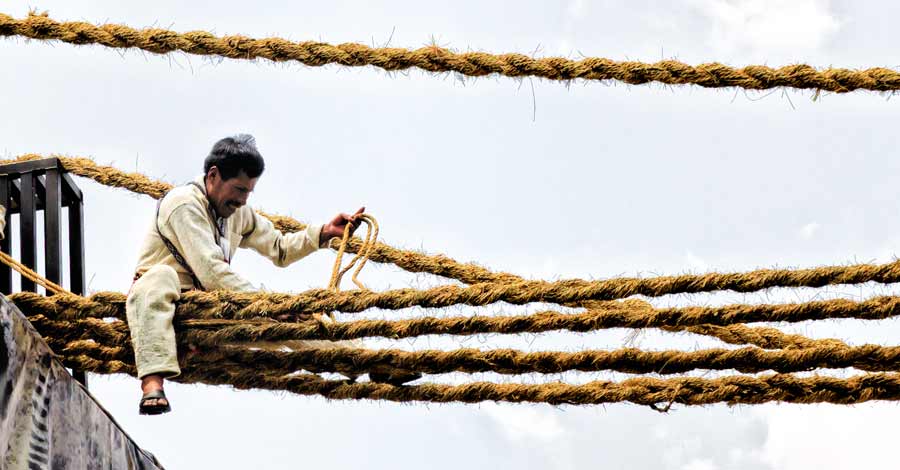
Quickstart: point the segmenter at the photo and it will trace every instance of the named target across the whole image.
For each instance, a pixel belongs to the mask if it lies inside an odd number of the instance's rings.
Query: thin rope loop
[[[47,292],[55,295],[64,293],[74,295],[63,287],[47,279],[25,265],[16,260],[5,252],[0,251],[0,261],[18,272],[24,277],[45,288]]]

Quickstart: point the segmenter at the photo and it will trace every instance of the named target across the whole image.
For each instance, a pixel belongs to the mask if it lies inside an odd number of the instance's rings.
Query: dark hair
[[[256,178],[263,173],[265,166],[263,158],[257,149],[254,137],[248,134],[239,134],[234,136],[224,138],[215,143],[204,162],[204,174],[208,173],[211,167],[217,167],[223,180],[227,180],[237,176],[242,170],[251,178]]]

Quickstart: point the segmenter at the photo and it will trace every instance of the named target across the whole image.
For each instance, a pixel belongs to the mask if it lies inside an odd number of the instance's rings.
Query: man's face
[[[219,217],[228,218],[238,209],[246,204],[249,194],[254,190],[258,177],[254,178],[250,178],[244,171],[240,171],[237,176],[224,181],[218,168],[214,166],[212,166],[206,176],[206,183],[207,195],[214,208]]]

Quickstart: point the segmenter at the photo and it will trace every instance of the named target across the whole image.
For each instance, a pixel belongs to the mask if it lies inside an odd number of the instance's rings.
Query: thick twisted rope
[[[677,374],[695,370],[735,370],[746,373],[770,371],[789,373],[825,368],[837,369],[850,367],[875,372],[900,370],[900,347],[865,345],[856,347],[840,346],[784,350],[764,350],[753,346],[734,350],[710,349],[695,351],[646,351],[630,348],[608,351],[590,350],[575,352],[550,351],[530,352],[505,349],[483,351],[475,349],[405,351],[399,350],[376,350],[345,348],[277,351],[224,348],[204,351],[191,358],[190,363],[202,367],[210,364],[231,363],[238,369],[262,368],[268,371],[286,374],[296,371],[364,373],[380,365],[431,374],[493,372],[503,374],[519,374],[534,373],[553,374],[568,371],[596,372],[605,371],[639,374]]]
[[[548,311],[527,315],[493,317],[481,316],[438,318],[430,317],[401,320],[360,320],[335,323],[310,320],[297,323],[236,321],[232,320],[187,320],[180,323],[187,341],[199,345],[213,345],[238,342],[324,340],[336,341],[369,337],[383,337],[397,339],[431,335],[461,335],[538,333],[562,330],[584,332],[613,328],[659,328],[675,332],[682,331],[714,337],[731,344],[752,344],[769,349],[814,346],[819,340],[811,340],[799,335],[788,335],[773,328],[751,328],[741,324],[746,322],[783,321],[799,322],[812,319],[839,318],[879,319],[892,317],[900,312],[900,298],[879,298],[861,303],[841,300],[816,302],[808,304],[768,305],[755,306],[739,305],[723,307],[690,307],[675,309],[647,310],[639,305],[614,305],[593,308],[581,313],[572,314]],[[707,319],[724,326],[708,324]]]
[[[282,342],[297,339],[337,339],[332,336],[324,336],[319,333],[335,326],[350,326],[352,331],[353,323],[408,324],[412,321],[384,322],[363,321],[340,324],[310,321],[301,324],[220,320],[184,320],[177,323],[179,343],[214,348],[227,344],[239,344],[243,342],[274,341]],[[67,342],[77,340],[92,340],[100,343],[89,343],[89,347],[100,348],[113,347],[118,349],[120,356],[110,356],[110,352],[104,352],[102,357],[126,360],[130,357],[130,343],[127,325],[121,321],[111,323],[92,318],[70,321],[51,320],[40,314],[30,317],[32,324],[46,337],[60,340],[64,343],[54,343],[53,348],[70,354],[72,345]],[[685,331],[712,336],[733,344],[753,344],[765,348],[810,348],[817,347],[832,351],[837,347],[847,347],[844,343],[833,339],[813,340],[797,335],[788,335],[774,328],[750,328],[741,324],[722,326],[703,324],[697,326],[661,326],[668,331]],[[609,302],[598,306],[597,310],[583,314],[565,315],[554,312],[518,317],[522,320],[550,316],[565,321],[567,316],[578,322],[588,318],[598,319],[604,316],[613,320],[637,320],[643,323],[643,319],[626,309],[617,309],[619,303]],[[646,303],[632,300],[624,303],[639,309],[645,309]],[[702,317],[695,316],[693,321],[702,321]],[[602,321],[592,326],[602,328]],[[92,351],[80,350],[85,354]],[[507,321],[511,318],[500,318]]]
[[[642,377],[628,379],[621,382],[597,381],[582,385],[558,383],[538,384],[504,384],[481,382],[458,385],[427,384],[397,387],[384,384],[326,380],[314,374],[281,375],[259,370],[237,372],[219,367],[183,369],[182,375],[171,380],[186,383],[201,383],[211,385],[229,385],[237,389],[257,389],[287,391],[302,395],[319,395],[332,399],[368,399],[401,402],[474,403],[493,401],[583,405],[628,402],[647,406],[668,403],[692,405],[727,404],[760,404],[770,402],[855,404],[873,400],[900,400],[900,374],[892,373],[867,374],[846,379],[820,376],[800,377],[790,374],[776,374],[758,377],[748,376],[734,376],[712,379],[689,377],[666,379]],[[61,358],[66,366],[97,373],[124,373],[134,375],[134,367],[119,361],[102,361],[82,355]]]
[[[849,346],[837,340],[832,343],[820,341],[823,345],[801,349],[767,350],[755,347],[732,349],[713,348],[695,351],[644,351],[633,347],[610,351],[590,350],[575,352],[552,351],[526,352],[511,349],[481,350],[468,348],[449,351],[432,350],[406,351],[393,349],[375,350],[356,348],[305,349],[293,351],[258,350],[235,346],[216,347],[202,350],[191,355],[187,363],[196,367],[227,366],[237,370],[264,370],[270,373],[288,374],[300,370],[315,372],[338,372],[359,375],[382,366],[431,374],[492,372],[506,374],[616,371],[637,374],[677,374],[695,370],[735,370],[746,373],[770,371],[789,373],[825,368],[852,368],[875,372],[900,370],[900,347],[875,345]],[[133,365],[133,352],[129,341],[119,345],[108,345],[93,340],[73,339],[68,341],[57,333],[47,336],[49,344],[62,354],[71,355],[83,354],[99,359],[121,361]]]
[[[667,84],[692,84],[708,88],[737,87],[757,90],[784,87],[841,92],[857,90],[889,91],[900,90],[900,73],[886,68],[859,70],[832,68],[821,70],[802,64],[773,68],[758,65],[736,68],[717,63],[710,63],[693,66],[672,60],[653,63],[621,62],[592,57],[576,61],[558,57],[537,59],[521,54],[494,54],[479,52],[457,53],[435,46],[411,50],[396,48],[372,48],[365,45],[348,43],[336,45],[318,42],[293,42],[278,38],[253,39],[241,36],[218,37],[204,31],[182,33],[156,28],[139,30],[124,25],[108,24],[98,26],[84,22],[60,22],[43,15],[30,14],[26,19],[16,19],[0,13],[0,36],[18,36],[42,40],[57,40],[73,44],[95,44],[113,48],[135,48],[161,54],[177,51],[199,55],[212,55],[236,59],[266,59],[278,62],[295,61],[310,66],[337,64],[350,67],[373,66],[388,70],[402,70],[414,67],[431,72],[455,72],[470,76],[497,74],[513,77],[533,76],[554,80],[616,80],[631,84],[657,82]]]
[[[758,290],[763,285],[818,284],[824,280],[836,280],[842,283],[853,277],[882,279],[895,277],[900,265],[893,264],[882,266],[858,266],[840,276],[832,276],[828,269],[800,271],[795,279],[782,277],[776,272],[759,272],[759,277],[736,275],[685,276],[684,283],[677,277],[641,280],[624,278],[598,281],[570,280],[553,282],[541,281],[525,281],[503,284],[478,284],[466,287],[442,286],[426,290],[400,289],[381,292],[362,290],[335,292],[325,289],[314,289],[298,294],[256,293],[239,293],[223,291],[185,293],[180,308],[188,318],[229,318],[236,319],[274,316],[278,314],[300,315],[334,311],[352,313],[374,308],[394,310],[412,307],[440,308],[458,305],[482,306],[502,301],[518,305],[536,302],[568,304],[593,300],[609,300],[637,294],[654,296],[674,290],[681,292],[697,292],[727,289],[743,292]],[[30,302],[71,317],[82,315],[96,316],[97,312],[106,316],[121,316],[125,294],[106,292],[94,295],[87,299],[64,295],[57,299],[43,301],[26,294],[16,294],[17,301]],[[53,306],[56,302],[65,306],[68,312]],[[745,306],[749,310],[767,308],[764,306]],[[794,308],[802,312],[804,308]]]
[[[720,326],[756,322],[794,322],[829,319],[852,319],[876,320],[894,317],[900,314],[900,297],[884,296],[862,301],[839,299],[792,304],[732,305],[717,307],[687,307],[654,309],[639,301],[608,302],[579,313],[541,312],[528,315],[504,316],[466,316],[442,318],[428,317],[405,320],[362,320],[330,323],[310,321],[298,323],[275,322],[237,323],[213,322],[209,328],[215,328],[214,342],[243,341],[278,341],[320,339],[337,341],[375,336],[391,338],[405,338],[426,335],[456,335],[538,333],[557,330],[583,332],[614,328],[643,328],[692,327],[706,324]],[[273,309],[266,309],[254,302],[254,294],[191,291],[183,294],[183,300],[176,305],[176,321],[198,329],[204,326],[189,320],[225,320],[262,318],[297,313],[291,306],[272,301]],[[125,318],[123,293],[103,292],[84,297],[64,294],[48,298],[28,291],[11,294],[10,299],[28,316],[45,315],[49,318],[68,321],[89,318]]]
[[[672,332],[678,332],[682,331],[716,338],[728,344],[743,345],[751,344],[764,349],[798,349],[819,347],[823,346],[846,345],[843,341],[834,338],[822,339],[813,339],[797,334],[788,334],[775,328],[763,327],[750,327],[740,324],[721,326],[705,324],[691,327],[665,327],[661,329]]]
[[[342,340],[373,336],[400,338],[433,334],[534,333],[559,329],[584,332],[604,328],[604,318],[615,321],[623,319],[623,313],[612,306],[609,311],[596,310],[578,314],[564,314],[548,312],[525,316],[499,318],[481,317],[439,319],[433,318],[393,321],[365,320],[343,323],[309,320],[299,323],[285,323],[268,321],[202,320],[177,320],[176,325],[180,344],[212,348],[227,344],[270,342],[282,344],[305,340]],[[813,340],[799,335],[786,334],[774,328],[750,327],[739,323],[722,326],[703,324],[694,326],[658,324],[654,326],[672,332],[684,331],[714,337],[730,344],[751,344],[767,349],[809,348],[820,346],[845,345],[836,339]],[[40,313],[28,317],[42,335],[65,340],[96,340],[108,346],[127,347],[130,343],[128,326],[124,321],[108,322],[93,318],[69,320],[52,320]],[[476,329],[441,329],[418,331],[416,325],[446,322],[452,324]],[[488,321],[487,326],[507,325],[514,328],[493,330],[485,328],[481,321]],[[530,328],[532,319],[551,329]],[[644,319],[634,314],[632,319],[643,325]],[[377,331],[366,333],[368,326]]]

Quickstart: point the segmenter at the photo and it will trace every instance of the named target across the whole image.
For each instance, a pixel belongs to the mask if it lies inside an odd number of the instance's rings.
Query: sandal
[[[139,405],[139,415],[157,415],[169,412],[171,409],[164,391],[162,390],[156,390],[144,394],[141,399]],[[149,405],[145,403],[149,400],[157,400],[156,404]],[[159,404],[159,399],[166,399],[166,404]]]

